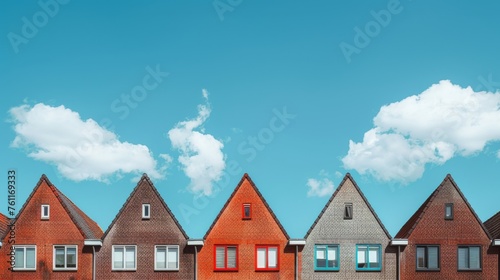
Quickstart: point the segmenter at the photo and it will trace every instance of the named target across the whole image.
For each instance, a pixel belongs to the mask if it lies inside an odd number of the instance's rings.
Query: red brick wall
[[[402,279],[423,279],[427,280],[432,279],[452,279],[457,280],[490,279],[498,280],[497,256],[489,250],[490,240],[458,192],[453,186],[450,181],[446,181],[441,189],[429,206],[419,223],[412,233],[409,239],[409,244],[402,253],[401,271]],[[458,245],[482,245],[482,272],[468,272],[458,271],[457,248]],[[440,272],[426,272],[416,271],[416,245],[440,244]],[[445,203],[454,203],[454,220],[444,220],[444,211]]]
[[[212,280],[219,279],[294,279],[294,266],[295,246],[287,246],[287,239],[258,195],[251,185],[249,181],[245,179],[240,187],[231,200],[205,240],[205,244],[198,255],[199,275],[199,280],[208,279]],[[237,272],[218,272],[214,271],[214,244],[238,244],[238,257],[239,259]],[[267,272],[255,272],[255,246],[260,244],[279,245],[279,271]],[[252,203],[252,220],[242,220],[242,203]]]
[[[37,254],[36,261],[36,271],[24,272],[19,271],[13,272],[6,270],[9,266],[6,255],[10,249],[8,242],[8,236],[1,242],[4,244],[0,252],[0,279],[24,279],[28,280],[49,279],[53,280],[62,279],[92,279],[92,253],[87,251],[83,252],[84,248],[84,240],[82,235],[45,181],[42,181],[39,187],[32,197],[30,201],[21,214],[15,225],[15,239],[16,245],[36,245]],[[78,245],[77,267],[77,271],[53,271],[53,245]],[[41,220],[41,204],[50,204],[50,220]]]
[[[147,181],[143,180],[138,188],[104,239],[102,247],[97,255],[97,279],[131,279],[135,280],[140,279],[194,279],[194,252],[191,248],[186,246],[187,241],[179,228],[164,207],[161,201]],[[137,271],[112,271],[112,245],[137,245]],[[154,271],[154,245],[179,245],[179,271]],[[149,203],[151,210],[151,218],[148,220],[142,220],[142,203]]]

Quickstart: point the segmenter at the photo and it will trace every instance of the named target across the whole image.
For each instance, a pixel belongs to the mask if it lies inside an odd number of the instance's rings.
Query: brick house
[[[484,225],[490,234],[491,237],[493,238],[492,243],[490,249],[491,252],[496,252],[498,255],[498,262],[497,260],[498,267],[497,271],[498,277],[499,280],[500,278],[500,212],[498,212],[490,218],[484,222]]]
[[[488,232],[450,175],[447,175],[444,180],[400,230],[396,235],[397,239],[407,240],[408,245],[404,247],[401,256],[401,279],[454,279],[458,280],[485,279],[498,280],[498,256],[490,251],[491,239]]]
[[[0,279],[78,279],[88,280],[93,279],[94,250],[100,245],[100,239],[103,233],[99,226],[85,214],[68,198],[53,185],[46,176],[42,175],[38,183],[19,212],[15,220],[15,244],[13,248],[16,263],[13,271],[9,269],[8,259],[11,247],[8,243],[8,235],[4,236],[0,253],[1,268],[0,273]]]
[[[5,214],[0,213],[0,250],[3,244],[3,242],[2,244],[3,238],[7,232],[9,228],[9,225],[10,221],[7,216],[3,215]],[[1,263],[0,265],[0,269],[3,269],[3,267]]]
[[[175,217],[149,178],[144,174],[104,234],[102,247],[97,256],[97,279],[195,279],[195,246],[188,246],[188,237]]]
[[[391,237],[366,198],[352,177],[348,172],[344,178],[306,234],[306,244],[302,252],[302,279],[365,279],[369,280],[380,279],[396,279],[396,248],[390,245]]]
[[[205,243],[199,254],[199,279],[215,280],[220,279],[298,279],[300,271],[295,266],[296,261],[300,263],[299,254],[296,250],[298,246],[289,243],[290,238],[249,176],[245,174],[223,207],[204,237]]]

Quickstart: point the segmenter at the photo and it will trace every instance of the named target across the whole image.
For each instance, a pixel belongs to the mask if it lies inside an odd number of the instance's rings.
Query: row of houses
[[[245,174],[202,239],[190,239],[147,175],[143,175],[117,215],[105,232],[43,175],[14,220],[0,214],[0,279],[229,279],[464,279],[500,279],[500,212],[483,223],[449,174],[394,237],[391,236],[350,174],[346,175],[315,220],[303,239],[291,239],[250,177]]]

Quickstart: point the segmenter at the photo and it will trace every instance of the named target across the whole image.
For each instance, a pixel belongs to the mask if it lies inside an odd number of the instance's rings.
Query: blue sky
[[[500,210],[498,199],[500,195],[500,64],[497,12],[500,7],[492,1],[479,5],[467,2],[443,1],[319,1],[313,2],[224,0],[191,2],[181,1],[143,1],[124,4],[120,1],[42,0],[38,2],[10,1],[1,4],[0,46],[1,134],[2,169],[5,173],[5,189],[0,196],[0,212],[7,213],[7,171],[14,168],[17,173],[17,203],[20,208],[42,174],[46,174],[53,183],[106,230],[143,173],[147,171],[164,199],[190,237],[201,238],[245,172],[250,175],[291,237],[303,237],[345,174],[350,171],[392,236],[448,174],[452,175],[481,219],[485,220]]]

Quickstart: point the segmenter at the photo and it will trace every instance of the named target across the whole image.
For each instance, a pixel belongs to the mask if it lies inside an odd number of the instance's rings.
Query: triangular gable
[[[465,197],[458,186],[455,182],[450,174],[447,175],[442,182],[436,189],[419,208],[405,224],[401,229],[396,235],[396,238],[402,238],[406,239],[410,237],[411,234],[421,220],[424,216],[426,211],[442,188],[443,188],[448,180],[455,189],[467,206],[475,218],[478,223],[489,238],[491,239],[490,235],[488,231],[483,224]]]
[[[56,197],[61,205],[80,232],[84,239],[97,239],[101,238],[103,232],[96,222],[91,219],[82,211],[68,198],[58,189],[52,184],[45,174],[42,175],[37,184],[18,213],[15,219],[16,220],[21,216],[27,206],[31,201],[32,198],[38,190],[44,181]]]
[[[213,228],[217,223],[219,219],[233,198],[238,191],[245,180],[247,180],[248,181],[263,203],[268,211],[271,215],[275,222],[279,227],[284,235],[289,240],[290,238],[286,231],[282,225],[279,221],[274,213],[254,183],[250,177],[247,173],[245,173],[235,189],[224,205],[208,230],[204,237],[204,239],[206,239]]]
[[[484,225],[490,234],[491,237],[495,239],[499,239],[500,237],[500,212],[497,212],[497,213],[484,222]]]
[[[185,238],[188,239],[188,236],[166,203],[163,199],[154,185],[146,173],[144,173],[134,189],[129,196],[125,202],[120,210],[115,217],[102,237],[103,241],[107,235],[123,212],[126,208],[131,200],[134,196],[139,188],[142,184],[144,182],[151,187],[155,195],[156,195],[167,212],[170,215],[174,222],[182,233]]]
[[[307,239],[309,235],[312,231],[332,202],[336,196],[340,191],[348,179],[350,180],[355,188],[374,217],[389,239],[391,239],[391,236],[385,227],[361,190],[355,181],[349,173],[347,173],[341,182],[324,207],[306,234],[304,238]]]

